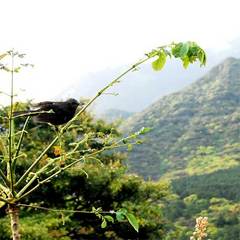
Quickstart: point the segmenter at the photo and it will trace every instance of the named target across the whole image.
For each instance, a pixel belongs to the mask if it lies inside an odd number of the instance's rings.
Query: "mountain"
[[[132,170],[142,175],[146,178],[158,179],[159,177],[172,178],[210,173],[222,169],[238,166],[240,159],[239,155],[240,151],[240,59],[229,58],[212,69],[203,77],[182,91],[171,94],[162,98],[150,106],[140,113],[134,115],[127,120],[124,125],[124,129],[128,128],[128,132],[136,131],[143,127],[151,127],[153,130],[146,134],[144,144],[135,147],[130,154],[129,164]]]
[[[121,121],[125,120],[134,114],[133,112],[123,111],[125,110],[113,109],[107,109],[107,110],[97,115],[97,119],[98,118],[105,120],[107,122],[111,123],[115,121]]]
[[[121,83],[115,85],[104,95],[95,102],[93,109],[97,114],[102,113],[110,109],[119,109],[130,112],[136,112],[141,111],[159,98],[159,96],[163,96],[175,91],[177,91],[190,84],[197,78],[205,74],[206,68],[200,68],[198,64],[191,65],[187,70],[183,69],[182,64],[176,60],[170,60],[167,63],[165,68],[160,72],[153,71],[150,62],[143,66],[137,71],[131,72],[122,79]],[[90,98],[95,95],[98,91],[112,81],[117,76],[127,69],[130,66],[122,66],[111,69],[107,69],[102,71],[90,73],[71,86],[65,91],[59,94],[59,97],[64,99],[72,97],[78,99],[82,96],[83,97]]]
[[[207,54],[207,66],[201,69],[198,64],[191,65],[187,70],[184,69],[179,61],[174,59],[168,60],[166,65],[162,71],[158,72],[153,71],[149,62],[142,66],[139,71],[132,72],[126,76],[121,83],[116,85],[111,89],[109,89],[108,93],[118,93],[118,96],[114,96],[110,94],[102,96],[101,98],[97,100],[94,106],[94,112],[98,113],[102,113],[109,109],[119,109],[130,112],[138,112],[142,111],[151,104],[157,101],[161,97],[180,90],[194,82],[205,74],[214,66],[229,56],[240,57],[239,47],[240,43],[240,39],[238,39],[233,42],[229,42],[229,47],[223,50],[205,49]],[[75,83],[68,86],[68,88],[56,95],[54,99],[65,99],[74,97],[74,98],[79,99],[80,97],[89,98],[93,96],[103,87],[113,79],[124,71],[134,63],[131,62],[124,66],[117,66],[90,73],[76,79]]]

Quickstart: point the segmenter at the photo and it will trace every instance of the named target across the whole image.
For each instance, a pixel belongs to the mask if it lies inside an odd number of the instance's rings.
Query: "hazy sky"
[[[239,15],[240,3],[236,0],[198,0],[86,0],[23,0],[10,1],[0,0],[1,6],[0,20],[1,24],[0,52],[13,48],[28,54],[27,60],[35,64],[35,68],[26,70],[19,75],[18,84],[27,91],[22,95],[38,99],[51,99],[69,85],[74,82],[81,81],[81,76],[103,69],[116,67],[123,64],[131,63],[142,57],[144,53],[160,45],[174,41],[192,40],[198,42],[202,47],[218,51],[229,48],[232,41],[240,37],[240,22]],[[8,84],[6,76],[1,74],[0,83],[0,88]]]

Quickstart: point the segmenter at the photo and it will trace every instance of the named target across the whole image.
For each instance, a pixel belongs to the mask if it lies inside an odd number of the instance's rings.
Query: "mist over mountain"
[[[230,44],[230,47],[222,51],[206,50],[207,54],[207,66],[200,68],[198,64],[191,65],[187,70],[183,69],[179,61],[172,59],[168,60],[166,66],[162,71],[158,72],[153,71],[151,67],[151,61],[142,66],[139,71],[136,71],[129,74],[118,84],[111,88],[108,93],[118,93],[118,96],[109,95],[103,95],[95,104],[93,108],[95,113],[100,113],[101,114],[110,109],[116,109],[131,112],[137,112],[141,111],[156,101],[161,97],[180,90],[197,80],[213,67],[227,57],[233,56],[236,57],[240,57],[240,53],[239,49],[240,41],[236,40]],[[128,68],[131,64],[117,67],[116,68],[106,69],[102,71],[90,73],[84,77],[80,78],[75,84],[71,85],[56,98],[66,98],[73,97],[77,98],[84,97],[92,97],[103,87],[113,79]]]
[[[202,78],[180,92],[174,93],[164,97],[154,103],[143,111],[130,117],[124,125],[124,129],[128,128],[128,132],[139,130],[142,127],[151,127],[152,131],[147,134],[145,143],[139,146],[136,146],[130,156],[130,164],[132,167],[132,171],[137,172],[145,177],[149,177],[156,179],[162,176],[169,177],[178,177],[211,172],[239,165],[240,139],[240,59],[229,58],[215,67]]]
[[[108,109],[102,113],[97,116],[98,117],[101,119],[105,120],[107,122],[111,123],[117,121],[119,121],[119,123],[126,120],[127,119],[134,114],[133,112],[123,111],[125,110],[113,109]]]

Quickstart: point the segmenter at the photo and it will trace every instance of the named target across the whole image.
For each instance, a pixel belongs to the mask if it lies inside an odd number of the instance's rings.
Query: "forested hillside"
[[[151,127],[152,129],[145,138],[145,143],[140,146],[136,146],[130,155],[130,159],[129,164],[132,170],[144,176],[145,178],[150,177],[154,179],[161,177],[173,178],[213,172],[222,169],[227,169],[231,167],[238,166],[239,162],[240,142],[240,59],[229,58],[215,67],[205,76],[187,88],[180,92],[175,93],[162,98],[142,112],[133,116],[125,123],[124,128],[128,128],[128,131],[133,131],[142,127]]]

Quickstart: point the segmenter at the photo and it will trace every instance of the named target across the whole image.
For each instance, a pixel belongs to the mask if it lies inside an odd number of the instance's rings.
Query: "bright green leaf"
[[[140,135],[147,133],[152,130],[152,128],[146,127],[142,127],[139,132],[139,136]]]
[[[160,71],[164,66],[166,62],[166,57],[167,57],[165,52],[164,51],[160,51],[162,52],[159,52],[158,57],[153,63],[152,61],[152,68],[156,71]]]
[[[107,222],[104,218],[101,224],[101,228],[106,228],[107,226]]]
[[[188,67],[190,63],[189,58],[188,56],[184,56],[186,57],[182,58],[183,66],[185,69]]]
[[[123,208],[121,209],[119,209],[116,213],[116,217],[117,221],[121,222],[122,221],[125,219],[125,215],[127,214],[127,210]]]
[[[116,217],[117,221],[121,222],[122,221],[125,219],[125,215],[124,214],[120,212],[116,212]]]
[[[206,54],[205,53],[201,48],[198,53],[198,58],[201,64],[201,66],[205,65],[206,63]]]
[[[114,221],[113,217],[109,215],[105,215],[104,218],[108,221],[114,223]]]
[[[187,42],[185,43],[183,43],[180,48],[179,51],[179,57],[183,58],[184,57],[187,55],[189,48],[189,43]]]
[[[128,213],[126,214],[126,218],[127,218],[129,222],[135,230],[136,231],[138,232],[139,230],[139,225],[138,221],[134,215],[130,213]]]

